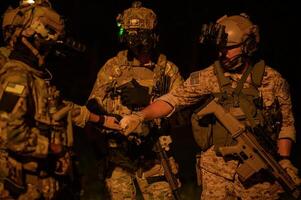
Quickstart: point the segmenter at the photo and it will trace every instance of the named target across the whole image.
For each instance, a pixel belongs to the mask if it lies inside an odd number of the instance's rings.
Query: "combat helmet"
[[[244,13],[238,15],[228,16],[226,15],[217,20],[215,27],[223,31],[214,31],[221,33],[222,37],[219,47],[218,46],[219,52],[219,60],[222,66],[225,70],[232,71],[238,71],[243,69],[246,64],[252,62],[252,60],[256,60],[255,52],[256,52],[258,48],[259,38],[259,33],[258,26],[253,24],[250,20],[248,15]],[[228,52],[233,49],[237,49],[240,48],[240,52],[235,53],[229,57]]]
[[[39,63],[42,62],[42,57],[44,56],[40,55],[39,48],[35,45],[33,41],[37,41],[45,45],[49,45],[55,43],[58,39],[64,35],[64,22],[59,14],[51,8],[51,5],[47,3],[48,1],[44,1],[40,0],[36,2],[30,4],[28,0],[26,1],[21,1],[19,7],[15,8],[9,7],[5,12],[3,16],[3,21],[2,25],[3,35],[6,43],[10,43],[13,47],[17,42],[22,42],[26,47],[30,49],[35,56],[39,59]]]
[[[257,49],[259,41],[259,33],[258,26],[253,24],[250,20],[248,15],[247,14],[243,13],[239,15],[228,16],[226,15],[217,20],[217,24],[221,25],[225,27],[225,32],[227,35],[226,47],[229,48],[237,46],[242,46],[243,53],[248,55],[252,55]]]
[[[156,46],[159,40],[159,36],[156,32],[157,19],[156,15],[153,10],[143,7],[141,1],[136,1],[132,3],[132,7],[125,10],[120,14],[116,18],[119,29],[118,37],[120,42],[125,44],[131,52],[137,55],[141,53],[148,53],[152,51]]]
[[[152,10],[148,8],[142,7],[142,3],[140,1],[137,1],[133,2],[132,7],[127,9],[123,11],[123,13],[118,15],[116,19],[118,24],[125,30],[130,29],[147,29],[151,30],[155,28],[157,23],[157,19],[156,15]]]

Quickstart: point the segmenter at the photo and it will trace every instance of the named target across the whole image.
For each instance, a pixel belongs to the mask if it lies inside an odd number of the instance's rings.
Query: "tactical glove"
[[[293,165],[289,159],[283,159],[279,161],[280,166],[286,171],[289,176],[290,176],[297,186],[299,186],[301,184],[301,180],[298,175],[298,169]]]
[[[99,116],[99,120],[98,124],[103,127],[108,129],[117,130],[119,131],[122,130],[122,129],[119,124],[119,121],[115,118],[117,117],[105,115],[101,115]]]
[[[134,112],[130,115],[124,116],[120,122],[120,126],[122,129],[122,133],[126,136],[127,136],[134,131],[135,131],[140,124],[144,121],[144,117],[142,113],[140,112]]]
[[[132,81],[121,86],[119,88],[121,91],[121,95],[120,93],[121,99],[121,101],[124,106],[126,106],[131,109],[136,108],[143,107],[147,106],[150,102],[151,96],[149,93],[149,88],[141,85],[134,79],[132,79]]]

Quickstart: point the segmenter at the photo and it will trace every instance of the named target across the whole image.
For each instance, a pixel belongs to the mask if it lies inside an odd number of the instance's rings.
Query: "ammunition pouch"
[[[218,153],[218,148],[221,146],[226,146],[235,144],[235,142],[222,125],[218,122],[214,116],[215,115],[208,115],[204,117],[201,120],[194,112],[191,118],[191,120],[193,135],[196,142],[202,150],[202,151],[206,151],[208,149],[213,145],[215,145],[215,149]]]
[[[5,189],[9,191],[12,196],[17,196],[26,190],[26,186],[24,177],[24,173],[23,168],[21,163],[12,158],[10,158],[6,152],[0,151],[0,180],[3,184]]]

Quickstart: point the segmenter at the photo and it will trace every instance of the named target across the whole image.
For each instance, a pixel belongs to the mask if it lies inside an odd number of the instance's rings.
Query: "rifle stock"
[[[214,114],[220,122],[228,131],[231,135],[233,139],[235,139],[237,143],[233,146],[220,147],[219,150],[222,155],[225,156],[231,155],[237,157],[243,163],[238,167],[237,172],[242,182],[246,181],[253,175],[258,172],[262,170],[267,170],[280,184],[287,193],[292,195],[297,200],[300,196],[300,191],[289,175],[286,172],[273,157],[270,153],[263,148],[252,133],[247,130],[244,124],[239,121],[222,107],[221,105],[217,103],[217,99],[211,98],[209,102],[200,109],[198,110],[197,115],[200,116],[204,116],[208,114]]]

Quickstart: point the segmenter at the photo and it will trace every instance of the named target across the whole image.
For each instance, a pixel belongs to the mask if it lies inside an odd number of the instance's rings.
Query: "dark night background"
[[[190,72],[206,67],[212,60],[212,55],[205,49],[196,44],[196,40],[202,23],[212,22],[225,14],[237,14],[244,12],[250,15],[252,21],[260,27],[261,41],[260,51],[267,63],[278,71],[286,78],[290,85],[297,132],[297,142],[293,150],[293,162],[301,169],[301,157],[297,155],[301,148],[301,140],[298,135],[301,131],[301,96],[299,91],[301,74],[299,73],[300,61],[299,48],[301,44],[299,27],[300,15],[297,4],[291,1],[251,0],[211,0],[207,1],[189,0],[182,1],[162,0],[144,0],[144,5],[151,8],[156,12],[159,22],[160,44],[161,52],[166,54],[170,60],[177,64],[183,76],[187,78]],[[52,0],[53,7],[66,18],[68,31],[72,37],[86,44],[88,50],[83,54],[76,54],[63,59],[52,60],[50,69],[54,76],[53,81],[61,91],[62,95],[67,99],[82,104],[86,102],[94,83],[98,71],[105,61],[116,54],[121,48],[117,40],[117,30],[115,18],[122,10],[129,7],[132,1],[126,0],[112,0],[108,1],[96,0]],[[184,199],[198,199],[199,191],[196,186],[194,156],[199,150],[193,140],[189,127],[174,129],[175,156],[180,164],[180,175],[183,185],[182,192]],[[82,199],[102,199],[102,184],[97,175],[95,156],[85,132],[81,129],[76,129],[76,144],[75,148],[79,156],[80,170],[83,175],[83,180],[85,192]],[[19,1],[1,0],[1,15],[9,5],[17,5]]]

